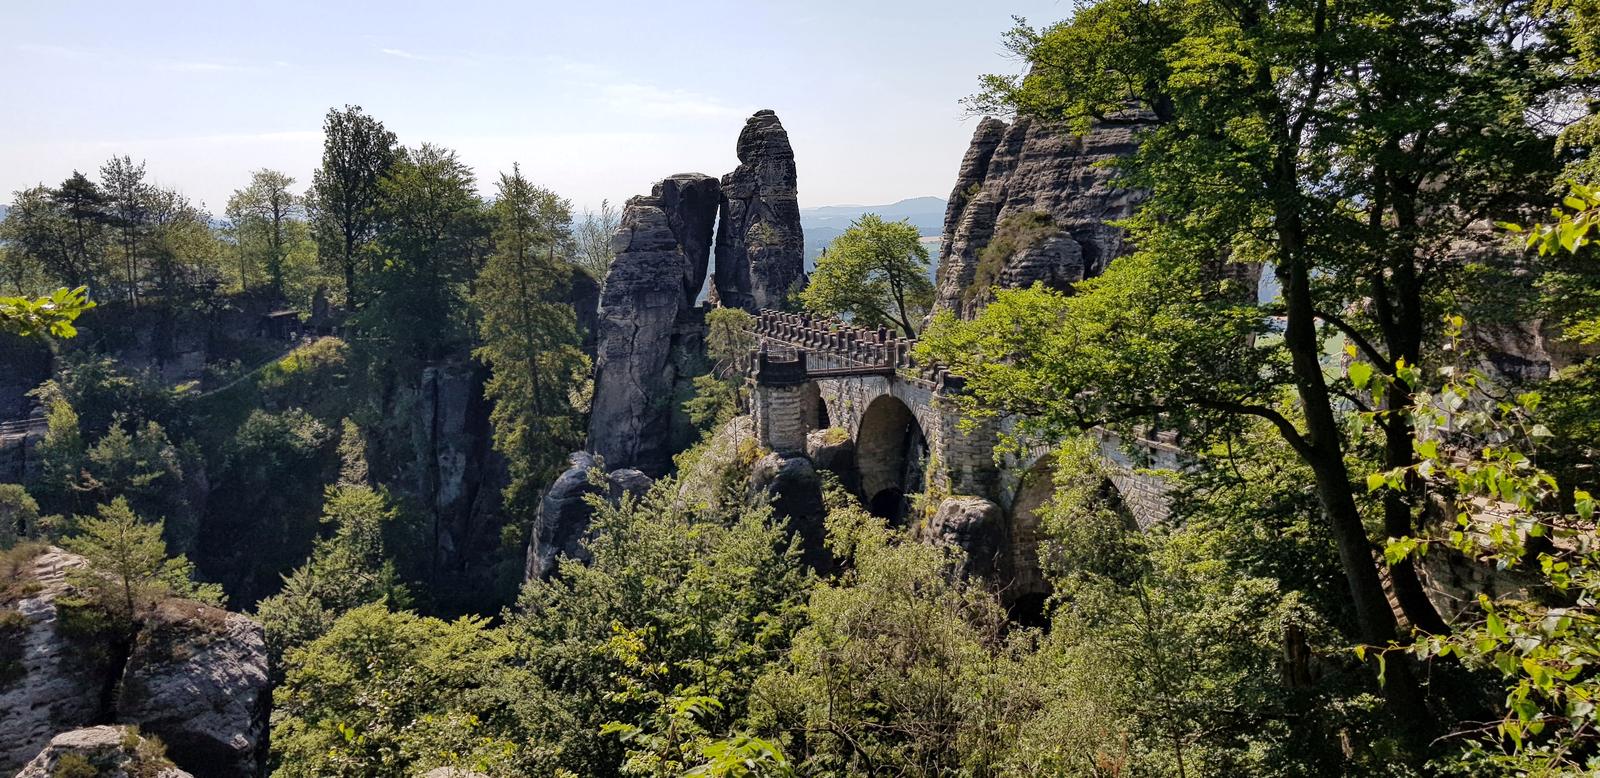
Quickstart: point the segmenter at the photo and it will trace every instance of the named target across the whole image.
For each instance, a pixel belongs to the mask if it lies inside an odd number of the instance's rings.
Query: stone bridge
[[[985,498],[1001,510],[1004,527],[997,551],[1004,557],[993,569],[1008,574],[1007,591],[1015,598],[1043,592],[1036,565],[1038,509],[1052,492],[1053,446],[1046,440],[1026,447],[1026,453],[995,455],[1002,434],[1011,430],[1009,421],[986,420],[966,425],[952,398],[963,390],[963,379],[938,366],[919,364],[913,354],[916,341],[897,336],[885,328],[868,329],[814,316],[763,310],[754,321],[757,346],[750,358],[751,408],[756,435],[763,445],[783,455],[804,454],[808,436],[819,430],[841,429],[854,444],[860,496],[875,514],[900,521],[908,515],[911,496],[924,493]],[[1108,433],[1100,434],[1102,455],[1113,465],[1111,481],[1140,527],[1165,519],[1169,508],[1162,477],[1150,471],[1178,469],[1181,453],[1171,439],[1142,440],[1129,448]]]

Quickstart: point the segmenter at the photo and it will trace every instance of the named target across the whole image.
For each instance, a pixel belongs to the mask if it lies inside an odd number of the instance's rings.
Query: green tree
[[[74,586],[89,592],[93,601],[106,610],[118,624],[130,629],[143,611],[164,597],[174,595],[215,603],[220,601],[221,591],[213,585],[194,583],[192,567],[184,556],[169,557],[162,535],[162,522],[144,522],[136,515],[125,499],[118,497],[109,504],[99,505],[97,517],[78,517],[76,534],[63,540],[65,549],[85,557],[89,570],[73,577]]]
[[[548,690],[541,698],[514,701],[523,730],[560,745],[560,766],[579,774],[610,774],[632,758],[636,766],[649,763],[649,743],[621,738],[631,726],[656,735],[684,700],[708,697],[719,703],[695,717],[695,728],[712,740],[729,733],[745,717],[751,684],[766,663],[781,655],[802,618],[800,607],[811,583],[793,540],[766,508],[747,505],[740,493],[723,504],[708,504],[678,495],[682,484],[666,478],[641,497],[626,497],[619,505],[594,500],[593,538],[585,543],[592,561],[562,560],[557,577],[528,582],[507,627],[526,664],[505,679],[504,684]],[[612,734],[600,734],[608,722],[623,726]]]
[[[124,155],[107,161],[101,168],[101,189],[104,193],[106,217],[115,234],[115,245],[121,261],[128,302],[137,306],[139,296],[140,260],[150,227],[152,186],[146,181],[146,167],[144,161],[134,164],[129,156]]]
[[[713,363],[710,371],[693,379],[694,395],[684,402],[684,408],[691,421],[702,430],[709,430],[720,426],[730,420],[738,410],[743,399],[745,379],[742,367],[758,342],[753,333],[755,316],[741,309],[717,307],[706,314],[706,353]]]
[[[274,776],[281,778],[382,778],[419,773],[438,765],[488,772],[497,778],[529,773],[513,773],[503,766],[522,746],[500,729],[504,721],[491,713],[493,686],[510,650],[502,631],[490,629],[485,619],[466,617],[451,623],[373,604],[357,608],[341,617],[325,635],[287,654],[286,680],[274,693],[275,712],[273,723]]]
[[[187,500],[183,456],[171,442],[162,427],[153,421],[135,427],[133,433],[127,432],[125,420],[117,419],[108,432],[86,450],[78,483],[73,487],[95,502],[104,502],[116,498],[127,499],[140,514],[162,517],[168,529],[167,542],[181,551],[192,547],[198,523]]]
[[[975,383],[972,409],[1037,414],[1052,431],[1135,419],[1193,433],[1236,429],[1249,416],[1269,420],[1310,469],[1347,577],[1362,641],[1384,646],[1397,635],[1346,458],[1358,449],[1340,420],[1347,387],[1329,379],[1323,359],[1327,337],[1344,338],[1371,370],[1387,374],[1428,359],[1438,331],[1429,312],[1462,281],[1462,261],[1439,236],[1457,236],[1464,224],[1537,199],[1538,181],[1551,173],[1550,139],[1505,105],[1529,105],[1542,99],[1536,79],[1516,78],[1524,53],[1492,32],[1522,11],[1504,6],[1463,15],[1454,3],[1381,3],[1335,6],[1320,0],[1285,5],[1176,2],[1147,5],[1111,0],[1083,8],[1070,21],[1040,32],[1019,27],[1010,43],[1035,66],[1021,79],[991,77],[977,102],[1080,126],[1134,106],[1164,121],[1142,137],[1139,151],[1123,168],[1122,184],[1150,193],[1130,226],[1137,254],[1117,260],[1069,297],[1036,290],[1003,293],[976,323],[940,325],[929,352]],[[1408,621],[1436,633],[1447,630],[1403,559],[1387,570]],[[1403,414],[1386,414],[1376,431],[1379,459],[1412,462],[1412,437]],[[1414,494],[1380,493],[1383,534],[1406,535],[1421,512]],[[1427,725],[1408,666],[1390,667],[1386,689],[1407,723]],[[1279,281],[1282,298],[1262,307],[1244,273],[1218,260],[1261,262]],[[1401,382],[1382,403],[1404,408],[1414,387]],[[1282,335],[1268,331],[1268,315],[1282,316]],[[1295,398],[1292,410],[1279,406],[1286,391]]]
[[[0,549],[9,549],[20,540],[40,537],[39,526],[40,513],[38,504],[21,484],[0,484]]]
[[[284,292],[286,267],[293,242],[294,229],[303,212],[301,200],[289,190],[296,180],[281,172],[265,169],[254,171],[249,185],[234,192],[229,201],[227,212],[243,220],[238,226],[244,231],[241,240],[246,234],[259,244],[262,263],[273,291],[280,293]]]
[[[74,171],[73,175],[46,195],[53,212],[45,215],[42,226],[56,234],[49,239],[60,243],[63,278],[68,286],[96,286],[104,269],[105,257],[105,229],[108,219],[106,194],[82,173]]]
[[[148,205],[150,229],[145,248],[149,261],[148,280],[173,303],[208,284],[222,281],[223,270],[220,264],[222,248],[212,231],[210,214],[191,203],[187,197],[174,190],[152,187],[149,192]]]
[[[846,314],[861,327],[887,326],[899,328],[905,337],[916,337],[919,326],[933,299],[933,287],[928,275],[929,255],[920,240],[919,231],[907,221],[887,222],[875,214],[865,214],[833,241],[819,260],[800,299],[808,310],[827,315]]]
[[[620,223],[619,215],[609,202],[603,200],[597,212],[585,212],[575,231],[575,246],[572,256],[573,262],[593,278],[603,287],[615,254],[611,241]]]
[[[793,733],[786,747],[799,761],[802,774],[991,775],[1017,721],[1004,691],[997,687],[1014,657],[1004,640],[1006,615],[997,598],[978,583],[953,574],[959,550],[949,546],[919,543],[857,507],[835,500],[828,519],[829,542],[835,555],[846,562],[846,573],[831,585],[815,589],[807,604],[807,620],[782,663],[766,671],[751,691],[753,723],[762,730]]]
[[[493,402],[494,447],[507,458],[511,478],[503,493],[509,514],[530,523],[541,491],[561,468],[568,452],[581,447],[584,435],[580,393],[590,368],[581,348],[575,313],[562,299],[572,268],[555,258],[571,252],[571,212],[569,203],[550,191],[531,184],[515,165],[510,174],[502,174],[493,208],[495,248],[476,278],[473,302],[479,314],[478,329],[482,344],[473,355],[493,369],[483,393]]]
[[[98,278],[104,227],[99,209],[103,200],[93,182],[79,174],[68,181],[71,189],[54,190],[44,186],[37,186],[11,193],[11,206],[4,221],[0,221],[0,239],[6,244],[6,262],[36,267],[48,283],[66,283],[75,287],[85,287]]]
[[[379,218],[380,189],[379,184],[399,155],[395,135],[384,128],[381,122],[363,113],[359,106],[346,105],[343,110],[330,109],[324,120],[324,147],[321,165],[313,174],[307,205],[311,215],[312,230],[321,260],[343,276],[345,304],[354,309],[360,300],[357,289],[366,259],[366,250],[375,237]]]
[[[470,338],[467,284],[475,277],[488,245],[488,220],[486,207],[476,193],[473,172],[451,151],[428,143],[402,152],[380,184],[381,201],[378,241],[384,264],[374,275],[371,299],[358,321],[362,331],[379,340],[378,346],[390,368],[405,376],[419,362],[438,358]]]
[[[256,612],[265,630],[269,651],[276,666],[288,651],[307,644],[328,632],[339,617],[359,606],[376,603],[402,609],[409,604],[409,597],[386,553],[384,538],[388,526],[398,515],[387,496],[366,485],[342,485],[328,488],[323,509],[322,523],[333,528],[332,536],[317,539],[309,560],[284,578],[283,591],[258,603]]]

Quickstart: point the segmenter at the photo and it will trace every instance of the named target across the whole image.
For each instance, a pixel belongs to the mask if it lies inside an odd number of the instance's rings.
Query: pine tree
[[[494,370],[484,392],[493,402],[494,445],[510,462],[511,480],[504,495],[512,513],[529,519],[537,493],[561,464],[566,453],[582,444],[582,419],[573,402],[588,370],[573,309],[561,299],[572,267],[556,257],[569,249],[571,240],[571,212],[569,203],[546,189],[531,184],[514,165],[513,172],[501,176],[494,208],[496,248],[477,279],[474,301],[480,311],[479,333],[483,343],[474,354]]]

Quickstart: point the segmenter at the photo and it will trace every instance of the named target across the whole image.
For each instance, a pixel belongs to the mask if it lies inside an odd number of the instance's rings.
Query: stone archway
[[[1012,609],[1014,618],[1023,622],[1042,621],[1044,602],[1051,587],[1043,576],[1039,556],[1039,547],[1042,534],[1040,510],[1055,492],[1054,478],[1056,459],[1053,453],[1048,453],[1035,460],[1021,475],[1009,512],[1010,546],[1002,596]]]
[[[888,394],[878,396],[864,409],[856,438],[857,461],[861,476],[862,496],[872,513],[898,524],[904,520],[909,504],[909,496],[924,490],[924,474],[929,452],[928,443],[922,428],[910,408],[898,398]]]

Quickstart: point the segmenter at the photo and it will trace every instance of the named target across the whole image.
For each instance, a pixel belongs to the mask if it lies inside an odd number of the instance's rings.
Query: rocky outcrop
[[[1003,554],[1008,545],[1004,513],[998,505],[981,497],[959,496],[947,498],[941,502],[925,526],[924,538],[961,548],[965,555],[961,573],[970,577],[992,578],[1003,569]]]
[[[804,274],[804,243],[797,200],[797,171],[793,152],[787,133],[772,110],[761,110],[748,119],[735,148],[740,165],[721,180],[722,208],[717,230],[715,286],[719,301],[725,306],[743,308],[753,312],[763,308],[778,308]]]
[[[602,458],[608,468],[636,468],[653,477],[666,473],[678,438],[688,431],[686,424],[673,424],[678,401],[703,358],[704,319],[694,301],[704,283],[719,194],[716,179],[698,174],[679,174],[659,182],[649,196],[629,199],[613,242],[616,253],[603,289],[588,449]]]
[[[809,432],[806,439],[805,452],[817,469],[833,473],[847,491],[853,494],[860,490],[860,473],[857,464],[856,447],[847,430],[835,427]]]
[[[260,626],[244,616],[182,599],[168,599],[141,616],[130,648],[102,630],[104,620],[80,607],[67,607],[62,600],[73,592],[67,574],[85,563],[80,557],[52,548],[32,558],[0,598],[0,734],[0,774],[10,774],[46,747],[56,733],[106,721],[137,725],[167,742],[171,757],[200,776],[259,776],[265,755],[268,697],[267,660]]]
[[[652,480],[637,469],[618,469],[606,475],[604,488],[591,481],[591,472],[601,464],[594,456],[586,452],[574,452],[569,457],[569,466],[544,493],[537,511],[534,532],[529,544],[525,569],[525,579],[546,578],[556,572],[560,556],[587,562],[590,556],[582,544],[588,537],[594,510],[587,498],[591,495],[604,495],[614,504],[620,502],[625,495],[641,495],[650,488]]]
[[[199,778],[252,775],[262,772],[266,755],[265,740],[269,708],[267,655],[262,627],[248,617],[191,601],[171,598],[158,604],[145,618],[124,669],[115,712],[116,721],[139,725],[142,731],[160,736],[173,759],[190,768]]]
[[[1132,215],[1140,195],[1112,184],[1117,172],[1105,163],[1134,152],[1139,132],[1153,125],[1153,115],[1132,112],[1108,118],[1081,136],[1058,124],[1023,117],[1008,125],[990,118],[981,122],[961,166],[948,208],[939,265],[935,307],[969,317],[982,308],[994,288],[1021,288],[1039,281],[1059,290],[1102,272],[1109,260],[1128,251],[1122,230],[1108,223]]]
[[[750,490],[769,499],[773,512],[786,520],[789,530],[801,539],[802,561],[825,574],[834,568],[834,561],[825,544],[826,534],[824,524],[827,512],[822,496],[822,481],[811,459],[805,456],[787,456],[770,452],[757,461],[751,469]]]
[[[63,614],[57,605],[58,599],[69,592],[67,573],[84,564],[83,558],[53,549],[33,558],[7,591],[20,596],[10,601],[0,601],[0,734],[0,775],[11,774],[39,752],[55,734],[97,721],[102,713],[102,693],[111,681],[112,668],[101,650],[73,639],[71,628],[62,626]]]
[[[53,778],[91,774],[98,778],[194,778],[191,774],[175,767],[164,755],[159,743],[142,736],[137,728],[118,726],[97,726],[65,732],[53,737],[45,747],[16,774],[16,778]]]

